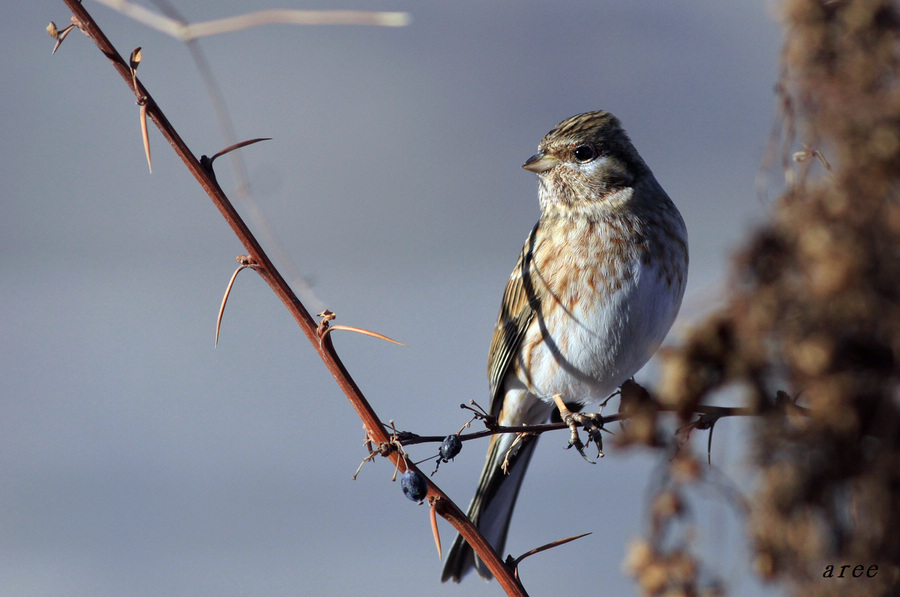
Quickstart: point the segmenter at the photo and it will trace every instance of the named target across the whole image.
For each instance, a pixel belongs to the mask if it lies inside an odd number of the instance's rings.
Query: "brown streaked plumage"
[[[546,422],[554,407],[553,395],[559,395],[568,404],[584,405],[603,400],[644,365],[661,343],[677,315],[686,282],[688,261],[686,229],[680,214],[631,143],[616,117],[601,111],[577,115],[560,123],[542,139],[538,152],[522,166],[538,175],[541,217],[529,235],[508,282],[490,347],[488,366],[492,413],[502,425],[525,425]],[[525,437],[515,444],[513,435],[492,436],[482,477],[467,513],[502,557],[511,516],[527,465],[536,444],[536,437]],[[492,576],[461,536],[457,538],[445,562],[442,580],[459,580],[474,567],[484,579]]]

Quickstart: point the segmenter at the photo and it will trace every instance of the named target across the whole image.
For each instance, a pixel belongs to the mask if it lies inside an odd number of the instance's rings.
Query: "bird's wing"
[[[530,233],[508,282],[505,291],[490,347],[488,363],[488,372],[491,400],[490,413],[495,416],[499,416],[503,401],[502,383],[520,347],[529,325],[534,318],[536,301],[535,290],[527,274],[530,269],[536,234],[540,225],[540,221]]]

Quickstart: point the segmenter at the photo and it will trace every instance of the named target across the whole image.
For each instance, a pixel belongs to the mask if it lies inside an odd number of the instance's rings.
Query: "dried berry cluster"
[[[766,578],[787,582],[797,595],[900,595],[900,354],[900,7],[886,0],[786,0],[781,7],[785,34],[779,90],[784,127],[781,152],[792,157],[786,190],[775,205],[772,220],[755,234],[736,261],[734,290],[727,307],[693,332],[686,345],[668,355],[660,400],[688,414],[717,388],[734,381],[749,389],[749,403],[761,417],[756,429],[755,448],[762,481],[760,490],[751,500],[750,532],[755,543],[757,571]],[[824,576],[828,565],[878,565],[876,577],[835,579]],[[808,410],[798,413],[777,389],[784,389]]]

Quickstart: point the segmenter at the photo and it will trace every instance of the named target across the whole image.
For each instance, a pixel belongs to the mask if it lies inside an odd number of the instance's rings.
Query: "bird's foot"
[[[593,441],[598,451],[598,458],[603,458],[601,432],[603,425],[600,413],[592,414],[573,412],[566,406],[560,395],[554,395],[553,399],[559,411],[561,420],[570,428],[570,438],[566,450],[574,447],[586,461],[595,464],[585,453],[585,448]],[[578,431],[579,425],[585,430],[588,436],[587,444],[581,441]]]

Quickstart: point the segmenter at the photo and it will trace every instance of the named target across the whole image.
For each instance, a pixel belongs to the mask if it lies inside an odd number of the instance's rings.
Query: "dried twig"
[[[190,24],[150,10],[140,5],[124,0],[96,0],[100,3],[152,28],[182,41],[187,41],[203,37],[236,31],[249,28],[273,24],[306,25],[358,25],[399,27],[407,25],[410,21],[409,13],[400,12],[381,12],[338,10],[309,10],[277,9],[261,10],[232,17]]]

